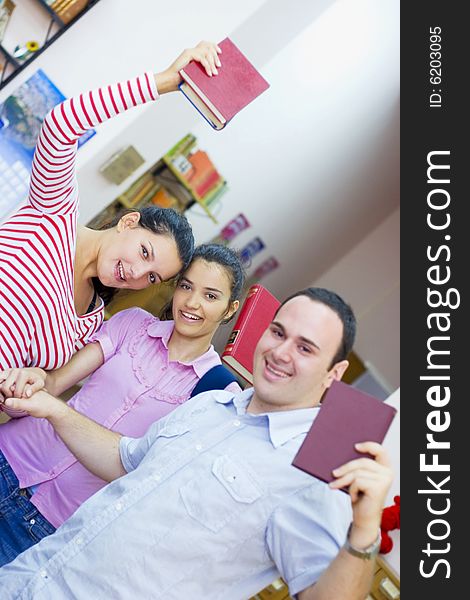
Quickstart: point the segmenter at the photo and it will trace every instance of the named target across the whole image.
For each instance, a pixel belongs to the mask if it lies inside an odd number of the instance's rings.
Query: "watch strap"
[[[351,545],[349,538],[352,526],[352,522],[348,529],[345,543],[343,547],[349,553],[354,556],[365,560],[369,560],[376,557],[379,553],[381,541],[381,533],[379,529],[377,538],[371,545],[364,549],[358,549]]]

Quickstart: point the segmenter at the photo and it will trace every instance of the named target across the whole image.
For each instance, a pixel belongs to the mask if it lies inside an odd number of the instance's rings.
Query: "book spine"
[[[155,182],[148,190],[145,194],[140,197],[134,206],[137,208],[142,208],[151,205],[151,201],[155,196],[161,188],[160,184]]]
[[[145,182],[143,186],[130,197],[121,198],[122,204],[128,208],[132,208],[139,204],[143,198],[147,195],[149,191],[153,189],[156,185],[153,179]]]
[[[230,335],[222,355],[224,357],[236,355],[241,333],[245,324],[255,309],[257,303],[264,289],[259,285],[255,284],[249,289],[246,297],[231,334]]]
[[[216,170],[213,170],[205,180],[198,184],[196,191],[198,195],[202,198],[213,188],[214,188],[221,178],[219,174]]]
[[[204,196],[203,200],[206,205],[209,206],[217,200],[227,191],[227,187],[226,182],[222,179],[217,185]],[[226,240],[220,239],[218,243],[224,244]]]
[[[212,120],[196,105],[188,94],[185,93],[185,89],[183,88],[181,84],[180,85],[180,91],[182,92],[192,105],[214,129],[219,130],[223,129],[225,127],[226,123],[222,124],[218,124],[214,121]]]

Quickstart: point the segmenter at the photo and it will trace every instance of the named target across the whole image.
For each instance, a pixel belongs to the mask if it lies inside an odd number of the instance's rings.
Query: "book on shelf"
[[[173,208],[176,210],[180,210],[180,203],[178,199],[167,189],[163,186],[159,186],[158,190],[154,192],[152,196],[150,196],[145,202],[153,204],[162,208]]]
[[[176,210],[183,211],[188,207],[188,205],[194,201],[192,194],[188,189],[174,173],[174,172],[167,167],[160,165],[154,172],[155,181],[159,183],[178,203],[174,207]]]
[[[223,362],[229,366],[248,383],[252,383],[253,359],[255,347],[258,341],[271,322],[276,310],[280,305],[280,301],[259,283],[250,287],[221,357]]]
[[[205,151],[201,150],[197,150],[189,155],[188,160],[192,167],[186,177],[190,186],[201,199],[218,184],[222,178]]]
[[[382,442],[391,424],[396,413],[396,409],[359,389],[340,381],[334,381],[324,396],[320,409],[312,425],[292,463],[296,467],[327,483],[334,480],[332,473],[334,469],[352,460],[370,455],[358,452],[354,447],[356,443],[368,441]]]
[[[162,158],[163,161],[174,175],[192,195],[192,199],[196,201],[201,205],[212,220],[216,222],[208,207],[207,196],[213,201],[215,196],[211,194],[214,190],[221,191],[223,179],[217,170],[215,166],[206,152],[198,148],[195,136],[188,134],[167,152]]]
[[[210,77],[200,63],[192,61],[179,72],[183,80],[179,87],[183,93],[214,129],[219,130],[225,127],[232,118],[268,88],[269,84],[249,60],[228,37],[218,44],[223,52],[219,55],[222,67],[218,67],[218,74]]]
[[[227,184],[224,179],[220,179],[218,183],[208,192],[206,194],[203,199],[205,206],[209,207],[219,199],[227,190]]]
[[[164,162],[175,175],[197,199],[201,198],[222,179],[220,175],[206,152],[197,147],[196,140],[193,135],[188,134],[168,152],[163,157]]]
[[[142,199],[155,185],[155,181],[151,172],[146,172],[132,184],[122,193],[117,198],[120,203],[127,208],[133,208],[139,204]]]
[[[258,237],[256,237],[243,247],[243,248],[239,250],[240,259],[244,266],[247,267],[251,265],[253,257],[260,252],[265,248],[265,243]]]
[[[156,195],[160,192],[161,188],[160,184],[154,180],[150,186],[146,186],[136,197],[136,203],[134,204],[134,208],[142,208],[147,206],[151,204],[156,204],[158,203],[153,201]]]
[[[131,144],[115,153],[99,168],[99,172],[109,181],[119,186],[122,183],[140,167],[146,161]]]
[[[56,13],[62,21],[63,23],[67,24],[71,21],[87,7],[89,0],[59,0],[50,5],[51,7]]]
[[[251,275],[248,276],[247,280],[245,285],[249,286],[254,284],[267,275],[279,267],[279,262],[275,257],[271,256],[260,264]]]
[[[12,0],[0,0],[0,42],[3,40],[8,23],[16,6]]]
[[[244,214],[240,213],[229,221],[211,241],[213,243],[217,243],[227,245],[240,233],[249,227],[250,227],[250,223]]]

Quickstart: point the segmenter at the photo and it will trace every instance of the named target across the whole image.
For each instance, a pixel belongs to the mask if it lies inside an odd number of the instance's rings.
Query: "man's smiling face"
[[[312,407],[319,404],[323,394],[335,379],[340,379],[348,365],[346,360],[331,365],[332,361],[341,343],[343,332],[343,325],[338,315],[327,305],[304,296],[297,296],[282,306],[272,322],[259,341],[255,350],[253,375],[255,392],[249,408],[250,412],[263,412]]]

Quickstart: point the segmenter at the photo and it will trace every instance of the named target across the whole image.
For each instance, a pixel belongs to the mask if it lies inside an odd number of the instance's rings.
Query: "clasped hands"
[[[32,416],[39,418],[46,418],[50,416],[55,407],[64,404],[60,400],[49,394],[45,388],[46,378],[47,375],[45,371],[39,368],[12,368],[0,372],[0,401],[4,404],[6,408],[24,412]]]

